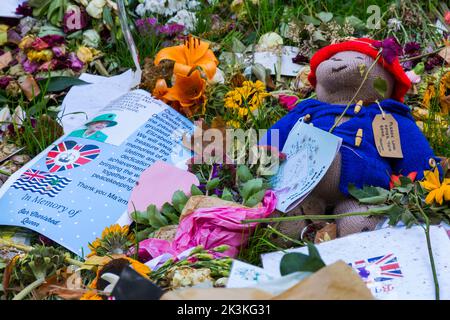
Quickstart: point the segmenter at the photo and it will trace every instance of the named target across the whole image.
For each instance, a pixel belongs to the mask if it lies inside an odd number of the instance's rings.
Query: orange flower
[[[174,70],[174,75],[179,75],[188,76],[195,68],[199,67],[206,75],[208,79],[212,79],[216,72],[218,61],[213,52],[209,48],[209,44],[197,38],[190,36],[186,39],[183,45],[170,47],[160,50],[156,56],[154,63],[157,65],[163,60],[170,60],[175,61]]]
[[[204,95],[206,87],[206,81],[201,76],[200,71],[196,70],[189,76],[185,76],[178,73],[175,77],[175,84],[169,89],[164,79],[159,79],[156,84],[153,94],[155,97],[169,103],[174,107],[178,104],[180,108],[189,113],[191,107],[200,105],[206,101],[205,95]]]
[[[102,300],[104,299],[95,292],[97,291],[90,290],[83,294],[83,296],[79,299],[82,300]]]

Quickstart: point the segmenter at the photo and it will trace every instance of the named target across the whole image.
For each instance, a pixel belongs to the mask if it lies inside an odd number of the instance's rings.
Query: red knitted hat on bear
[[[310,63],[311,71],[308,76],[308,79],[311,85],[315,87],[317,82],[316,75],[316,70],[320,63],[330,58],[337,53],[345,51],[356,51],[365,54],[375,59],[380,51],[373,45],[380,42],[366,38],[361,38],[340,43],[329,45],[317,51],[311,59]],[[381,66],[392,74],[395,80],[395,84],[391,98],[403,102],[404,100],[404,96],[411,86],[411,83],[409,79],[401,66],[397,57],[390,63],[386,62],[384,58],[381,56],[378,62]]]

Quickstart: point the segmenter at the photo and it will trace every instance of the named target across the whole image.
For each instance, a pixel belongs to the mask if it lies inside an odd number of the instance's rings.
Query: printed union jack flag
[[[79,144],[74,141],[64,141],[55,146],[47,155],[46,164],[50,172],[57,172],[72,169],[86,164],[97,158],[100,153],[100,149],[94,145],[85,145]]]
[[[21,175],[18,180],[13,183],[11,187],[27,191],[39,193],[43,195],[47,195],[51,197],[54,197],[68,185],[72,180],[65,177],[57,176],[56,174],[52,174],[45,172],[38,171],[38,170],[29,169]]]
[[[376,282],[387,281],[403,277],[399,263],[397,258],[393,253],[388,254],[363,260],[359,260],[349,264],[351,266],[358,272],[361,277],[366,282]]]

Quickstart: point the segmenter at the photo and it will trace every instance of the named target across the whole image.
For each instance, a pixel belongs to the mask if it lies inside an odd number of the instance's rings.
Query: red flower
[[[279,103],[285,108],[290,111],[295,108],[296,104],[299,102],[299,98],[296,96],[284,95],[280,95],[279,98]]]
[[[402,185],[400,179],[400,177],[405,177],[402,175],[396,175],[392,174],[390,178],[390,181],[389,188],[392,189],[396,187],[400,187]],[[405,176],[411,180],[412,183],[416,179],[417,173],[418,172],[412,172]]]
[[[444,16],[444,19],[447,25],[450,25],[450,11],[447,11]]]

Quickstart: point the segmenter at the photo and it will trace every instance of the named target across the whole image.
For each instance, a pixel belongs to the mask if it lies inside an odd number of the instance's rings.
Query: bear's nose
[[[332,68],[332,72],[338,72],[348,67],[345,65],[338,67],[334,67]]]

